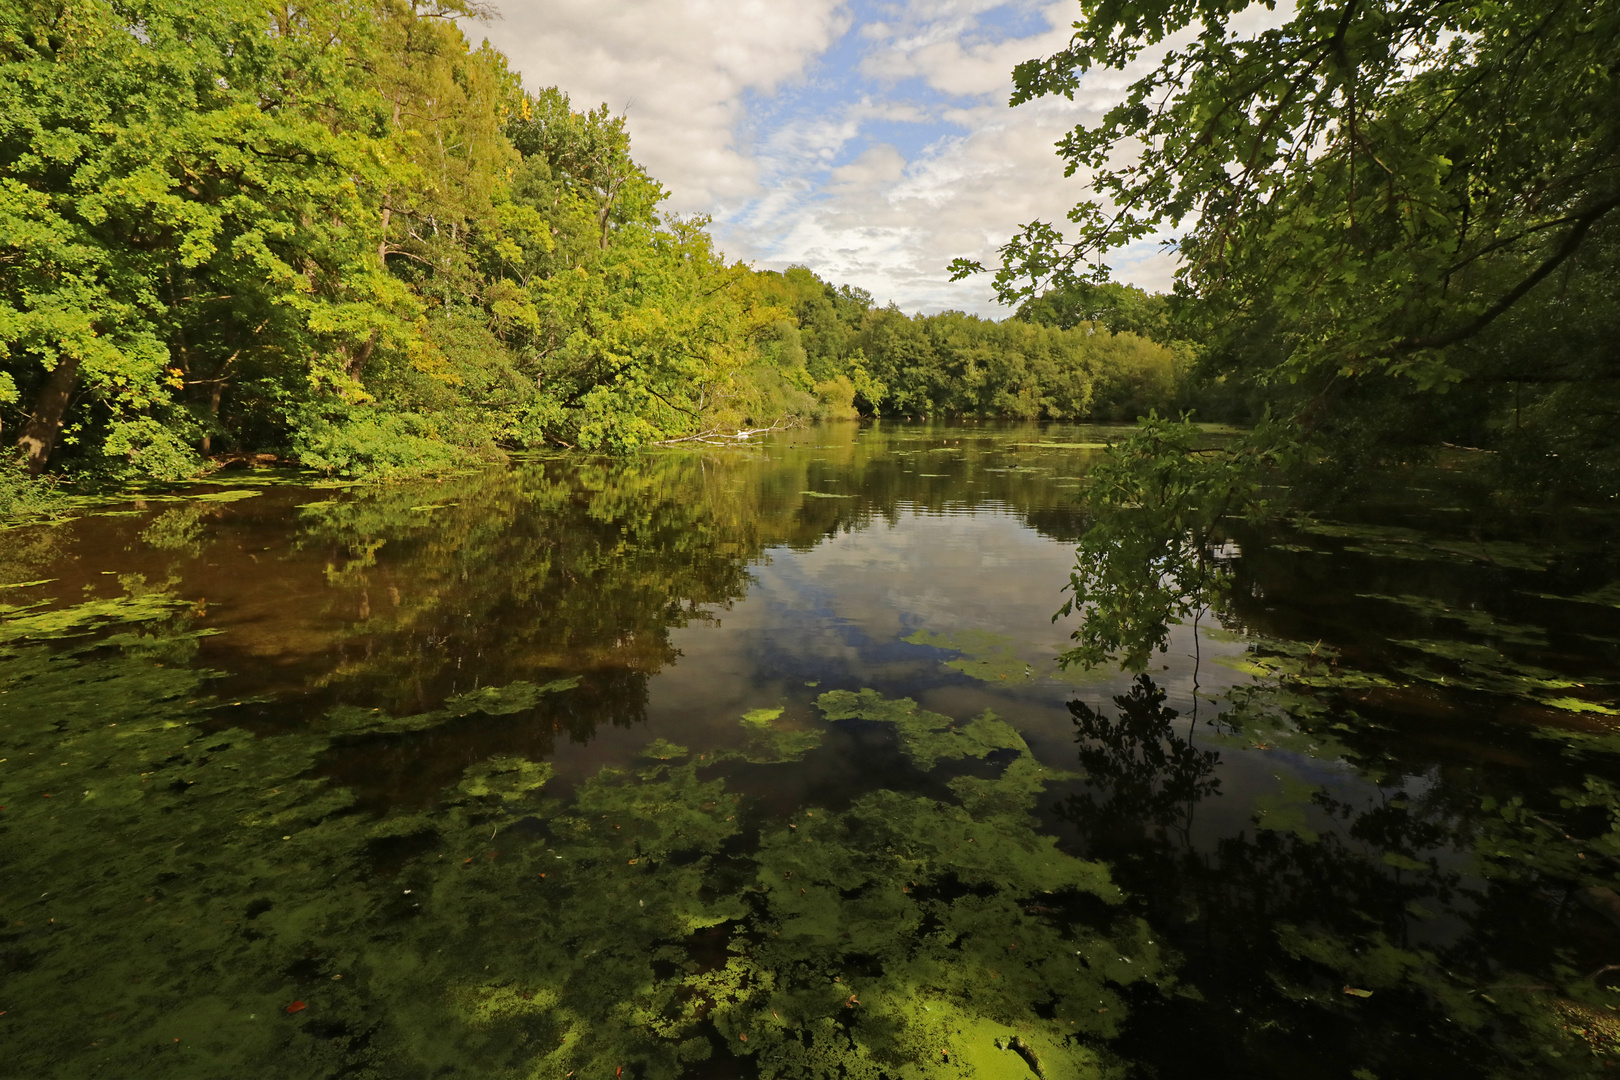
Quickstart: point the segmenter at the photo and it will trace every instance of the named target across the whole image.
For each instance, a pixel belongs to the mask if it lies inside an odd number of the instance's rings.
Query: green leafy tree
[[[233,0],[203,8],[152,3],[119,7],[77,0],[63,5],[5,6],[1,72],[0,237],[7,255],[0,278],[0,348],[27,415],[19,446],[38,473],[65,439],[163,476],[195,468],[191,447],[218,432],[221,401],[229,387],[240,395],[239,420],[248,427],[278,423],[288,399],[318,385],[353,395],[355,352],[385,329],[404,334],[414,312],[409,298],[376,264],[376,198],[389,164],[362,65],[375,23],[338,5],[298,12]]]
[[[1115,282],[1098,283],[1086,280],[1077,280],[1060,289],[1048,291],[1025,302],[1018,310],[1018,318],[1037,324],[1068,329],[1089,323],[1116,333],[1133,333],[1167,345],[1176,338],[1172,323],[1174,298],[1163,294],[1150,294],[1140,288]]]
[[[1088,75],[1111,70],[1144,70],[1096,125],[1079,124],[1058,146],[1068,173],[1086,177],[1096,196],[1073,207],[1069,232],[1037,220],[1004,246],[994,285],[1003,302],[1051,307],[1042,294],[1096,294],[1108,251],[1167,233],[1181,261],[1177,288],[1200,305],[1216,369],[1256,382],[1309,426],[1338,438],[1364,418],[1395,414],[1407,440],[1430,444],[1468,432],[1520,430],[1525,393],[1557,410],[1555,388],[1577,384],[1612,408],[1618,371],[1584,344],[1598,326],[1610,337],[1618,328],[1609,306],[1586,308],[1589,281],[1613,280],[1620,189],[1620,12],[1608,4],[1453,1],[1309,0],[1253,31],[1235,21],[1248,4],[1087,0],[1066,49],[1016,67],[1013,105],[1051,94],[1072,97]],[[1502,346],[1519,337],[1514,318],[1526,314],[1540,327],[1541,348],[1506,359]],[[1459,392],[1455,407],[1433,406],[1437,393]],[[959,259],[958,277],[982,269]]]
[[[1170,627],[1200,616],[1222,596],[1229,580],[1215,553],[1229,517],[1254,511],[1258,503],[1259,483],[1271,457],[1251,444],[1228,448],[1213,445],[1198,425],[1149,415],[1125,442],[1112,446],[1087,476],[1083,497],[1095,520],[1081,538],[1067,591],[1071,594],[1053,620],[1078,612],[1083,621],[1071,636],[1077,645],[1060,656],[1061,663],[1089,669],[1115,660],[1128,671],[1144,672],[1154,653],[1168,647]]]

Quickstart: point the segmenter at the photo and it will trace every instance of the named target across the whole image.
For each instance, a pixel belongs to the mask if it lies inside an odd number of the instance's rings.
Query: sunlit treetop
[[[1552,276],[1577,272],[1620,213],[1620,6],[1569,1],[1306,0],[1293,8],[1209,0],[1084,0],[1068,48],[1015,68],[1013,105],[1052,94],[1073,98],[1089,73],[1147,67],[1096,125],[1079,124],[1057,145],[1068,174],[1085,177],[1096,195],[1073,206],[1067,227],[1031,221],[1004,246],[994,288],[1009,305],[1086,278],[1105,279],[1107,253],[1131,243],[1165,235],[1180,260],[1177,284],[1237,322],[1268,315],[1285,326],[1286,356],[1270,377],[1391,371],[1432,387],[1463,377],[1445,350],[1480,334]],[[984,268],[958,259],[958,278]]]

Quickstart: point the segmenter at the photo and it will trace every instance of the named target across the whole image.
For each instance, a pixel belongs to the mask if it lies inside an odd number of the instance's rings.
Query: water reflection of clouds
[[[971,514],[910,510],[837,535],[801,552],[778,547],[756,566],[750,594],[725,614],[719,627],[689,627],[674,634],[683,659],[657,677],[652,688],[654,717],[666,703],[672,714],[692,716],[718,692],[741,709],[777,703],[748,696],[776,692],[777,683],[866,686],[928,698],[929,707],[961,718],[990,706],[1040,730],[1028,734],[1069,741],[1064,703],[1076,693],[1075,680],[1110,695],[1129,681],[1113,671],[1060,683],[1041,676],[1059,674],[1054,661],[1073,623],[1051,621],[1074,558],[1071,545],[1040,536],[1010,509],[984,507]],[[1037,675],[1035,682],[986,687],[943,665],[950,652],[901,640],[920,629],[937,635],[969,630],[1001,636]],[[1193,690],[1191,630],[1179,628],[1159,678],[1179,707],[1190,707]],[[1232,673],[1208,664],[1215,650],[1232,651],[1232,646],[1205,641],[1201,685],[1206,689],[1229,682]]]
[[[815,716],[814,699],[827,689],[873,687],[890,696],[912,696],[931,709],[963,720],[991,708],[1020,729],[1039,758],[1056,767],[1073,768],[1078,748],[1069,702],[1078,700],[1105,712],[1132,687],[1131,677],[1113,670],[1071,674],[1063,682],[1054,661],[1074,626],[1073,619],[1053,621],[1073,559],[1072,545],[1037,534],[1018,511],[1002,506],[963,507],[951,513],[908,506],[887,517],[875,516],[804,549],[774,548],[756,564],[750,592],[713,626],[688,626],[672,635],[682,659],[652,679],[648,716],[653,729],[679,741],[724,742],[736,716],[753,707],[784,705],[809,720]],[[1216,766],[1221,788],[1192,819],[1189,839],[1195,847],[1252,829],[1254,801],[1276,794],[1283,774],[1326,789],[1337,798],[1364,799],[1370,791],[1350,767],[1284,754],[1226,750]],[[1184,626],[1172,628],[1168,650],[1157,658],[1150,675],[1180,718],[1175,725],[1201,746],[1219,707],[1209,700],[1247,677],[1215,660],[1244,651],[1241,643],[1213,639]],[[978,681],[947,665],[956,652],[902,640],[920,630],[939,636],[969,631],[1002,639],[1035,675],[1027,680]],[[1306,811],[1313,826],[1332,827],[1315,809]]]

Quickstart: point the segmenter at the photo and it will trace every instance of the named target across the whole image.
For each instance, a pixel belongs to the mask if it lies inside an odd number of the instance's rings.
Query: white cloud
[[[1040,102],[1016,111],[993,105],[958,111],[956,118],[968,132],[941,138],[908,161],[887,143],[870,146],[853,162],[833,171],[829,183],[796,197],[764,201],[739,218],[722,224],[726,240],[754,241],[763,262],[775,266],[802,261],[830,279],[859,285],[912,311],[954,307],[994,314],[983,279],[950,284],[945,267],[956,255],[989,259],[1017,226],[1037,218],[1059,220],[1078,195],[1072,183],[1064,183],[1051,144],[1072,125],[1078,108],[1065,102]]]
[[[802,262],[829,279],[856,284],[911,311],[954,307],[989,315],[1006,313],[994,305],[986,278],[950,284],[946,267],[958,255],[992,262],[997,249],[1019,225],[1038,219],[1058,222],[1082,193],[1080,180],[1065,180],[1053,144],[1081,118],[1096,118],[1095,104],[1048,98],[1009,110],[1010,72],[1016,62],[1060,48],[1067,39],[1066,18],[1072,17],[1072,0],[1042,6],[1036,34],[996,38],[974,20],[995,3],[913,3],[880,22],[867,23],[859,32],[866,47],[858,68],[872,82],[865,97],[846,104],[838,113],[784,126],[762,142],[758,154],[764,181],[809,173],[807,147],[823,158],[855,142],[863,126],[876,119],[931,122],[938,135],[906,160],[892,144],[874,143],[816,185],[783,185],[769,196],[717,224],[727,245],[773,267]],[[902,80],[920,80],[930,92],[922,101],[884,97]]]
[[[840,0],[506,0],[496,20],[466,28],[475,41],[481,31],[510,58],[531,88],[556,84],[569,93],[576,107],[589,108],[605,102],[615,112],[627,107],[635,156],[671,190],[675,210],[715,212],[732,202],[757,195],[758,165],[735,144],[748,93],[771,93],[784,83],[795,79],[848,28],[849,14]]]
[[[803,262],[829,281],[859,285],[909,311],[957,308],[997,316],[986,278],[950,284],[946,267],[958,255],[993,263],[997,248],[1021,225],[1037,218],[1061,224],[1068,208],[1088,193],[1081,177],[1065,179],[1053,145],[1079,120],[1095,121],[1130,80],[1119,74],[1088,82],[1074,102],[1048,98],[1008,110],[1013,65],[1063,48],[1079,10],[1072,0],[763,0],[508,0],[503,19],[486,26],[491,42],[508,54],[531,87],[556,83],[570,93],[577,107],[629,105],[635,155],[672,191],[671,208],[714,214],[716,234],[726,252],[772,269]],[[1169,287],[1174,260],[1140,244],[1115,258],[1116,276],[1152,288]]]
[[[869,24],[869,37],[878,47],[863,60],[862,70],[873,77],[894,80],[918,76],[932,88],[946,94],[992,96],[1004,102],[1011,89],[1010,71],[1018,62],[1060,50],[1068,40],[1076,5],[1072,0],[1057,0],[1042,4],[1007,4],[999,0],[970,0],[966,2],[910,0],[901,19],[892,24]],[[993,9],[1027,9],[1047,25],[1042,31],[1020,38],[992,33],[980,24],[980,16]]]

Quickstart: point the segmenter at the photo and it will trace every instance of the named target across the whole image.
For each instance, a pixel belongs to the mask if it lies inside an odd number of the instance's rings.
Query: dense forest
[[[527,90],[501,54],[462,32],[478,9],[455,0],[431,4],[322,0],[296,7],[232,0],[206,6],[162,1],[51,0],[0,5],[0,431],[32,473],[180,479],[220,461],[264,454],[347,475],[389,476],[431,471],[539,445],[619,452],[650,444],[721,437],[809,418],[964,413],[1032,418],[1123,417],[1170,403],[1189,349],[1085,320],[983,320],[955,313],[914,319],[854,288],[833,288],[802,267],[777,275],[725,260],[700,219],[663,212],[664,189],[633,160],[623,119],[602,108],[581,112],[561,89]]]

